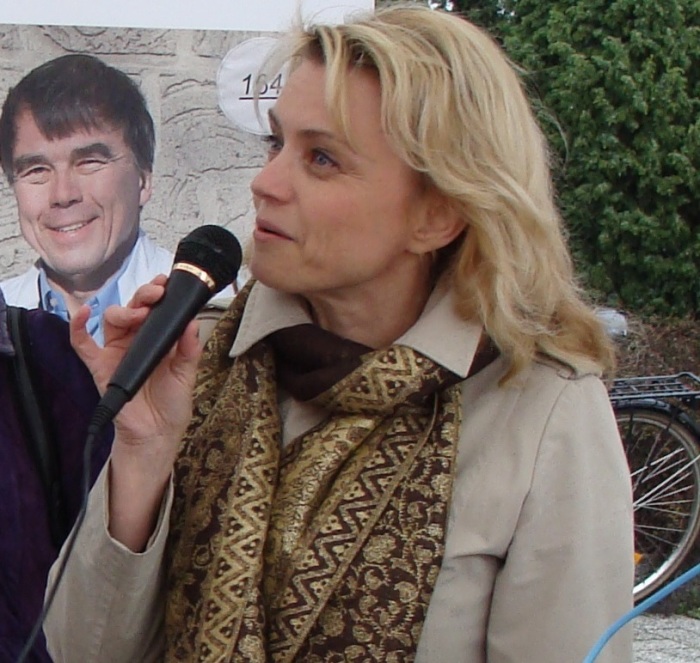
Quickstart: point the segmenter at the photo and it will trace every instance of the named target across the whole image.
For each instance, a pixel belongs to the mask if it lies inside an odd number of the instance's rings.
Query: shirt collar
[[[477,350],[482,331],[481,325],[463,320],[456,313],[453,292],[448,288],[438,286],[431,295],[422,314],[415,324],[398,339],[395,343],[413,348],[460,376],[466,377]],[[298,296],[283,293],[256,282],[251,290],[236,338],[230,351],[230,357],[236,357],[244,353],[256,343],[271,333],[283,328],[312,321],[304,300]]]
[[[121,304],[119,289],[119,280],[126,270],[133,254],[133,249],[131,253],[122,263],[118,271],[104,284],[102,288],[85,302],[91,309],[91,313],[87,323],[87,330],[99,345],[104,345],[104,334],[102,322],[104,313],[109,306]],[[41,308],[58,316],[67,321],[69,320],[69,313],[64,296],[50,285],[43,265],[39,265],[39,289]]]

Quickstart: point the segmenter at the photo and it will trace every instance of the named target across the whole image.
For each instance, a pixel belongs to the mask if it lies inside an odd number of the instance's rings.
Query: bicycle
[[[670,580],[692,551],[700,532],[700,425],[690,412],[700,407],[700,378],[688,371],[677,374],[614,379],[609,387],[609,394],[631,472],[633,488],[635,523],[635,601],[642,600]]]

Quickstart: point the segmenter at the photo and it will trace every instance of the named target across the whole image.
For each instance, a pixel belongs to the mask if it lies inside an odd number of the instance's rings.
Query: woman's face
[[[359,69],[348,74],[348,108],[352,147],[333,122],[325,104],[325,66],[306,60],[291,74],[270,114],[272,132],[269,141],[268,162],[251,184],[256,212],[253,249],[250,266],[253,275],[267,285],[286,292],[302,294],[312,301],[319,297],[350,300],[380,293],[391,294],[391,289],[416,281],[416,270],[425,270],[425,259],[416,248],[409,231],[412,217],[423,195],[419,175],[401,160],[392,149],[380,126],[380,87],[375,75]]]

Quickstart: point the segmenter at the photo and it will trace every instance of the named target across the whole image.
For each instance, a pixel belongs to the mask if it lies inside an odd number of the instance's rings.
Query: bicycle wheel
[[[652,593],[669,581],[692,549],[700,530],[700,452],[696,430],[691,422],[684,414],[675,412],[664,404],[642,406],[629,403],[615,406],[616,419],[632,475],[634,501],[636,566],[634,595],[637,602]]]

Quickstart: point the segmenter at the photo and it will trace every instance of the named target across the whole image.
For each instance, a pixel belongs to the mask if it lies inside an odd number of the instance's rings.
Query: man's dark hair
[[[147,173],[152,171],[155,146],[155,134],[153,121],[139,87],[126,73],[108,65],[98,58],[87,54],[68,54],[49,61],[32,70],[9,92],[3,105],[0,120],[0,160],[4,173],[11,184],[14,179],[12,158],[16,140],[18,116],[26,110],[30,111],[40,131],[49,139],[65,137],[77,131],[109,127],[123,130],[124,140],[134,154],[139,168]]]

